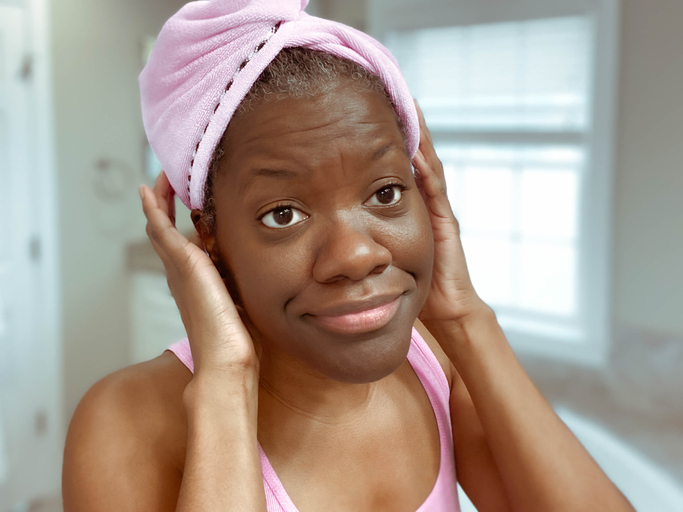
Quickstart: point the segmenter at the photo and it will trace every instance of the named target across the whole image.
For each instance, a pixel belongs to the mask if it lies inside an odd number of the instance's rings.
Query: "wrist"
[[[463,341],[472,337],[472,332],[480,330],[486,326],[498,325],[497,319],[495,313],[492,308],[482,301],[473,307],[465,314],[461,314],[438,318],[420,318],[421,322],[428,328],[430,332],[436,336],[437,332],[450,337],[457,337],[458,340]]]
[[[186,387],[183,394],[183,403],[189,418],[207,411],[223,412],[228,411],[232,414],[243,412],[248,416],[256,417],[258,398],[258,375],[254,375],[250,372],[237,372],[203,373],[197,373]]]
[[[473,358],[493,349],[498,346],[507,345],[507,341],[496,317],[495,313],[489,306],[482,302],[482,306],[477,308],[467,315],[449,319],[440,319],[436,320],[426,319],[422,321],[425,326],[436,339],[457,370]]]

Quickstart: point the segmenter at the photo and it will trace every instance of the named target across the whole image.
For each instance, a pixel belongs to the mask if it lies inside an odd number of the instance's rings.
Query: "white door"
[[[45,323],[47,317],[45,263],[41,247],[41,217],[45,213],[38,183],[45,178],[38,169],[41,147],[36,120],[39,107],[32,69],[31,50],[31,11],[27,8],[0,5],[0,510],[54,491],[59,488],[61,441],[60,412],[61,408],[60,361],[55,355],[54,344],[57,336],[46,336]]]

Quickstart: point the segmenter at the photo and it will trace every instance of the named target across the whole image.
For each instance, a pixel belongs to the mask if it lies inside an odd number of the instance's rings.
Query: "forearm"
[[[266,511],[266,507],[257,440],[257,384],[248,379],[239,378],[227,385],[223,379],[219,382],[209,379],[199,379],[195,377],[186,390],[184,398],[187,413],[188,435],[185,467],[177,507],[178,512],[203,510],[207,512],[242,511]]]
[[[539,511],[633,511],[632,507],[557,415],[532,382],[515,356],[492,311],[484,310],[465,322],[441,323],[425,323],[453,363],[469,392],[513,510],[526,512]]]

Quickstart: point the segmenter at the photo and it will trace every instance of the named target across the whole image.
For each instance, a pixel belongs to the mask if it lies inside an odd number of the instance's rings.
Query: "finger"
[[[173,225],[176,226],[176,216],[175,195],[175,191],[172,189],[168,197],[168,211],[169,217]]]
[[[171,221],[172,224],[175,225],[175,193],[171,185],[165,172],[161,171],[158,176],[153,191],[156,197],[158,206],[164,211]]]
[[[446,197],[446,185],[445,174],[442,162],[437,155],[428,129],[426,125],[425,119],[418,102],[414,99],[415,106],[418,114],[420,129],[420,137],[418,149],[414,158],[414,164],[419,174],[426,174],[425,178],[420,180],[421,184],[427,187],[432,198],[442,194]],[[415,161],[420,162],[415,165]]]
[[[436,177],[430,164],[426,160],[421,150],[418,149],[413,159],[413,164],[416,169],[416,174],[420,178],[416,181],[418,185],[427,196],[431,198],[440,195],[441,193],[445,193],[445,188]]]
[[[425,134],[424,135],[430,142],[432,141],[431,134],[427,128],[425,119],[422,111],[416,99],[414,99],[419,121],[421,135]]]
[[[414,100],[418,114],[420,125],[420,136],[419,147],[426,162],[431,166],[438,176],[443,178],[444,176],[443,164],[436,153],[431,135],[426,125],[424,116],[416,100]]]
[[[443,218],[449,218],[453,216],[452,208],[448,199],[446,184],[445,180],[436,174],[431,166],[426,160],[419,148],[413,160],[413,163],[420,175],[419,185],[423,194],[423,198],[430,211],[436,215]]]
[[[147,219],[147,233],[154,246],[155,249],[166,265],[171,260],[177,265],[182,263],[186,260],[188,240],[181,234],[177,230],[166,213],[166,209],[159,206],[159,198],[149,187],[142,185],[140,189],[142,200],[143,211]]]
[[[424,202],[428,201],[425,193],[422,175],[417,166],[415,159],[417,156],[417,152],[416,155],[413,159],[411,163],[414,170],[413,175],[414,180],[417,187]],[[419,154],[419,149],[417,151]]]

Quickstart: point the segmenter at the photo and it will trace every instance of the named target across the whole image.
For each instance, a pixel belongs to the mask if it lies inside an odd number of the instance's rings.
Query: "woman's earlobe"
[[[215,227],[210,217],[208,218],[199,210],[194,208],[191,212],[191,218],[198,234],[205,252],[209,257],[219,273],[223,281],[236,304],[239,304],[238,294],[236,294],[236,286],[230,272],[221,257],[217,239]]]
[[[221,260],[217,245],[216,237],[215,233],[209,231],[206,226],[202,221],[199,225],[198,229],[200,232],[200,236],[203,242],[205,252],[206,252],[216,267],[220,270],[221,266]]]
[[[205,218],[201,210],[193,209],[191,212],[191,219],[194,225],[196,231],[201,241],[204,250],[214,263],[215,265],[219,258],[216,250],[215,235],[208,229]]]
[[[216,246],[216,240],[214,235],[207,235],[204,239],[204,247],[206,252],[216,267],[220,269],[221,260]]]
[[[200,230],[200,224],[203,224],[202,220],[203,216],[201,210],[197,209],[192,209],[191,212],[191,219],[194,225],[196,230],[201,233]]]

